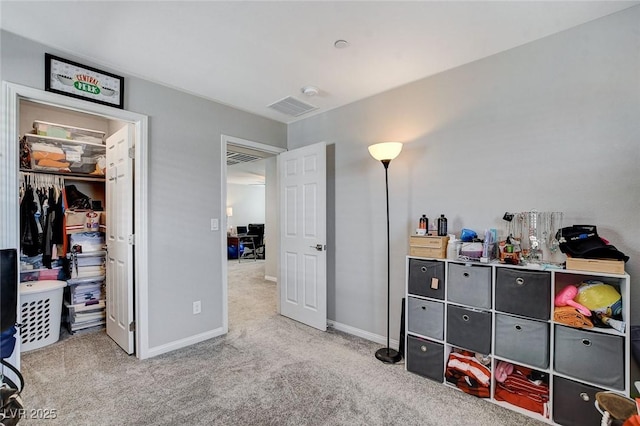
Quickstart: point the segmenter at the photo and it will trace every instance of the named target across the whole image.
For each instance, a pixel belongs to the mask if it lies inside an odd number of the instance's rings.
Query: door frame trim
[[[134,223],[135,235],[134,256],[135,260],[134,273],[135,322],[136,326],[135,347],[136,358],[143,359],[149,357],[148,288],[148,218],[148,116],[76,99],[9,82],[3,80],[2,87],[3,122],[7,124],[1,129],[0,136],[4,155],[0,154],[0,177],[3,183],[0,193],[0,247],[19,247],[19,227],[15,226],[19,219],[18,190],[18,153],[19,121],[18,112],[20,99],[79,112],[97,115],[110,119],[118,120],[132,124],[135,130],[134,187]],[[19,350],[15,361],[19,368]]]
[[[277,155],[288,150],[287,149],[249,140],[227,135],[221,133],[221,177],[220,181],[221,187],[221,207],[220,214],[221,220],[220,233],[221,255],[222,287],[222,296],[223,304],[222,308],[223,322],[223,334],[228,334],[228,279],[227,256],[227,239],[228,219],[226,215],[227,191],[227,164],[226,160],[227,154],[227,144],[229,144]],[[280,313],[280,303],[278,296],[277,309],[277,313]],[[276,283],[278,293],[279,295],[279,278]]]

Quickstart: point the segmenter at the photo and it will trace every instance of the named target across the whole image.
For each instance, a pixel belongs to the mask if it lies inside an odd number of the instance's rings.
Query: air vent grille
[[[237,164],[250,162],[262,159],[262,157],[255,156],[250,154],[234,152],[229,152],[228,150],[227,155],[227,165],[233,165]]]
[[[289,96],[270,105],[268,107],[287,115],[295,117],[299,116],[314,110],[319,107],[306,103],[294,98]]]

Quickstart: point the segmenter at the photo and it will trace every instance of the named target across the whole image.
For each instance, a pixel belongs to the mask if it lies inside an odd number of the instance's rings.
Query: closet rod
[[[28,174],[32,176],[36,175],[49,175],[58,177],[65,178],[76,181],[104,182],[105,182],[105,178],[96,176],[97,177],[91,177],[84,175],[85,176],[80,176],[76,174],[70,173],[41,172],[33,172],[32,170],[22,169],[19,171],[24,174],[24,173]]]

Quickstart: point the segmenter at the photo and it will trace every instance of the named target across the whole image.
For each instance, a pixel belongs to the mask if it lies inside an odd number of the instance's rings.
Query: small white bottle
[[[447,250],[446,255],[447,259],[454,260],[456,260],[458,256],[458,252],[459,246],[458,242],[456,239],[455,234],[449,234],[449,238],[447,246]]]

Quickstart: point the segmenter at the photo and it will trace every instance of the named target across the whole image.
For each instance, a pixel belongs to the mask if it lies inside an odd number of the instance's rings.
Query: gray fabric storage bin
[[[550,272],[542,271],[529,271],[515,268],[497,267],[496,272],[495,305],[496,310],[523,316],[545,320],[550,319],[551,301],[551,276]]]
[[[555,329],[554,348],[555,355],[554,362],[554,368],[557,372],[599,385],[611,387],[617,389],[624,390],[625,369],[624,364],[624,337],[589,331],[556,325]]]
[[[430,301],[412,297],[408,297],[408,331],[436,339],[444,340],[444,305],[442,302]]]
[[[491,330],[492,321],[490,312],[456,306],[452,305],[448,305],[447,310],[447,342],[455,346],[472,351],[488,355],[491,351]]]
[[[444,262],[418,259],[409,259],[409,266],[408,289],[410,294],[433,298],[443,300],[444,296],[445,280]],[[437,288],[432,288],[432,279],[437,279]]]
[[[483,266],[464,265],[464,264],[449,263],[449,267],[447,281],[447,300],[453,302],[475,307],[491,309],[491,267]]]
[[[420,375],[442,383],[444,376],[444,345],[424,339],[412,336],[408,336],[407,341],[407,370]]]
[[[549,367],[549,333],[550,327],[549,323],[521,318],[503,314],[496,314],[495,339],[495,346],[494,351],[495,355],[509,359],[518,362],[545,369]]]
[[[559,424],[567,426],[601,426],[602,414],[595,408],[595,394],[604,390],[602,389],[560,377],[554,375],[553,380],[553,421]]]

